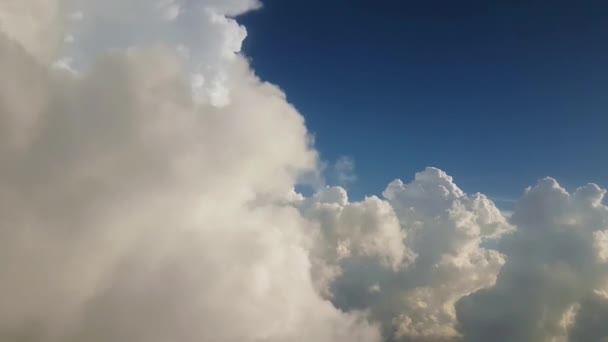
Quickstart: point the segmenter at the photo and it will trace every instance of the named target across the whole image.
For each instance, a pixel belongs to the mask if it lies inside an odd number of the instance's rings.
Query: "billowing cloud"
[[[389,203],[374,196],[368,198],[360,202],[349,202],[346,191],[339,187],[329,187],[309,198],[298,198],[293,204],[311,224],[312,234],[311,256],[313,263],[312,274],[319,291],[328,297],[332,297],[329,287],[342,273],[342,263],[353,258],[366,258],[374,260],[381,266],[389,269],[396,270],[412,262],[415,257],[411,251],[404,245],[405,233],[401,228],[395,212]]]
[[[5,73],[0,88],[0,195],[0,303],[0,340],[22,341],[379,341],[378,330],[360,313],[343,313],[316,293],[310,274],[311,263],[307,251],[307,223],[294,208],[256,202],[256,198],[289,192],[301,174],[316,168],[316,157],[302,119],[276,87],[259,81],[250,71],[245,60],[236,53],[244,31],[228,16],[250,8],[251,1],[212,2],[198,1],[191,13],[203,27],[216,27],[205,33],[209,40],[196,45],[199,62],[223,75],[222,85],[230,94],[221,104],[193,99],[190,75],[197,72],[167,41],[137,39],[138,29],[121,31],[127,47],[104,40],[106,32],[90,34],[106,49],[95,52],[88,64],[75,74],[52,67],[53,59],[40,58],[28,25],[9,21],[0,35],[0,69]],[[152,1],[97,1],[81,6],[83,25],[101,21],[139,24],[148,12],[133,12],[128,9],[156,10]],[[42,1],[2,2],[2,17],[36,17],[36,9],[50,15]],[[75,28],[75,48],[88,49]],[[204,87],[200,90],[212,95],[216,89]]]
[[[569,193],[550,178],[527,190],[508,220],[486,195],[464,193],[445,172],[429,167],[409,182],[394,180],[381,195],[353,202],[344,188],[328,186],[307,198],[293,190],[305,176],[323,172],[302,117],[277,87],[259,80],[239,52],[247,31],[232,17],[261,7],[255,0],[8,0],[0,2],[0,244],[0,341],[147,341],[256,341],[378,342],[383,341],[598,341],[608,336],[603,323],[608,317],[608,209],[602,202],[606,191],[592,184]],[[352,160],[342,159],[334,166],[338,183],[347,183],[354,176]]]
[[[608,227],[608,208],[601,203],[606,191],[592,184],[579,188],[573,193],[569,193],[553,179],[547,177],[534,187],[527,190],[525,196],[517,203],[512,219],[517,228],[516,233],[500,241],[499,250],[507,256],[507,262],[500,272],[496,286],[473,294],[458,303],[457,308],[460,327],[466,341],[568,341],[568,335],[572,335],[571,341],[598,341],[606,336],[604,330],[591,320],[590,315],[602,315],[600,319],[608,319],[599,299],[598,291],[603,292],[608,284],[608,271],[604,257],[605,232]]]
[[[457,339],[459,335],[455,328],[456,320],[454,305],[457,300],[479,289],[493,285],[497,274],[504,262],[503,256],[497,252],[482,247],[484,241],[496,238],[512,229],[493,203],[482,195],[467,195],[454,184],[451,177],[436,168],[429,168],[417,175],[411,183],[405,184],[399,180],[392,182],[384,192],[385,200],[371,197],[360,203],[348,203],[344,191],[339,189],[327,190],[319,196],[306,200],[314,202],[314,207],[326,209],[315,214],[320,217],[326,247],[330,252],[340,251],[340,241],[346,241],[343,245],[350,246],[349,238],[361,238],[369,244],[380,242],[381,236],[402,242],[403,246],[387,243],[375,253],[369,253],[348,253],[335,257],[324,257],[324,260],[338,260],[338,271],[328,273],[336,278],[329,287],[330,297],[337,306],[346,310],[368,310],[373,318],[383,323],[385,337],[392,340],[433,341]],[[363,207],[368,207],[368,216],[354,216],[355,220],[341,217]],[[382,256],[382,251],[393,260],[402,260],[401,264],[389,263],[383,258],[370,258],[371,255]],[[360,226],[367,227],[364,231],[376,237],[360,235]],[[304,208],[305,216],[311,216],[310,205]],[[372,220],[366,218],[373,212],[376,219]],[[328,208],[336,208],[328,214]],[[342,194],[335,197],[327,194]]]
[[[606,319],[606,292],[608,288],[608,265],[606,258],[608,227],[608,207],[602,204],[606,191],[591,183],[570,194],[551,178],[544,179],[536,186],[528,189],[508,220],[485,195],[478,194],[468,195],[461,190],[445,172],[434,168],[427,168],[408,184],[396,179],[383,193],[385,199],[371,197],[362,202],[349,203],[345,190],[338,188],[329,188],[308,199],[301,199],[299,206],[305,217],[320,222],[321,231],[315,251],[322,245],[322,252],[314,254],[320,260],[315,281],[321,281],[321,293],[342,309],[348,311],[367,311],[374,320],[382,323],[385,341],[599,341],[608,337],[603,325]],[[350,252],[351,239],[372,243],[382,238],[402,241],[403,246],[384,242],[385,248],[372,252],[355,248],[355,253]],[[351,207],[367,207],[376,218],[372,221],[360,216],[353,222],[343,217]],[[386,263],[395,259],[401,255],[405,256],[399,264]],[[371,235],[360,235],[362,224]],[[396,220],[400,228],[400,238],[396,233]],[[383,204],[384,209],[369,203]]]

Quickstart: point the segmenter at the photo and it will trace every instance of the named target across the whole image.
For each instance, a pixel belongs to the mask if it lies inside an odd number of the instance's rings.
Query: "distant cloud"
[[[511,204],[516,203],[518,199],[517,198],[513,198],[497,196],[490,196],[489,198],[493,201],[499,203],[504,203]]]
[[[608,227],[608,208],[600,203],[606,191],[592,184],[579,188],[571,195],[553,179],[547,178],[540,181],[535,187],[529,188],[523,198],[517,202],[511,221],[519,228],[515,233],[501,240],[499,250],[505,254],[507,262],[501,271],[496,286],[471,295],[456,304],[460,327],[466,341],[562,341],[568,341],[568,336],[572,335],[575,342],[580,334],[580,326],[587,324],[587,320],[582,321],[575,317],[584,317],[586,310],[598,310],[589,306],[589,298],[598,298],[594,293],[606,290],[608,271],[602,257],[602,248],[593,248],[603,244],[603,237]],[[589,332],[585,341],[597,341],[606,336],[603,330],[594,328],[593,332]]]
[[[337,183],[341,185],[347,185],[356,181],[357,180],[357,176],[355,172],[355,161],[351,157],[343,156],[337,160],[333,166],[333,170]]]

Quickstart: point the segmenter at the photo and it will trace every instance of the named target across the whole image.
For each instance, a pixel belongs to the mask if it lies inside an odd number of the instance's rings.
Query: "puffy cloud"
[[[492,202],[482,195],[467,195],[454,184],[451,177],[436,168],[430,168],[416,175],[412,183],[406,184],[399,180],[392,182],[384,192],[385,201],[373,196],[355,204],[348,201],[346,193],[342,188],[328,188],[309,199],[305,199],[298,205],[304,216],[320,223],[320,234],[315,246],[318,274],[315,278],[332,301],[343,310],[368,310],[372,317],[383,324],[385,338],[392,340],[423,341],[451,340],[458,338],[454,305],[457,300],[479,289],[493,285],[496,275],[504,262],[502,254],[482,247],[484,241],[497,237],[512,229]]]
[[[396,214],[389,203],[374,196],[359,202],[349,202],[346,191],[340,187],[327,187],[310,198],[302,199],[293,203],[300,211],[316,228],[312,233],[313,239],[311,251],[313,263],[312,273],[319,290],[327,296],[332,297],[329,287],[342,272],[342,262],[351,258],[362,257],[373,259],[383,266],[395,270],[411,262],[415,256],[404,245],[405,233],[401,229]]]
[[[588,316],[602,313],[601,305],[591,304],[598,297],[593,293],[605,287],[608,273],[603,258],[603,240],[608,224],[608,207],[601,204],[605,191],[592,184],[580,188],[571,194],[561,187],[554,179],[546,178],[533,188],[529,188],[523,198],[517,204],[511,221],[518,227],[514,234],[501,240],[499,250],[507,255],[507,262],[501,271],[495,286],[478,292],[460,301],[457,306],[460,329],[467,341],[566,341],[572,328],[572,340],[598,341],[603,335],[602,329],[588,330],[582,327],[595,324]]]
[[[260,7],[260,3],[255,0],[202,1],[174,0],[104,0],[71,0],[72,18],[77,14],[68,32],[73,43],[66,46],[63,53],[67,55],[71,67],[78,70],[89,66],[99,54],[109,49],[126,48],[161,44],[177,52],[191,73],[191,81],[196,100],[202,102],[210,102],[216,105],[227,105],[230,100],[231,84],[233,78],[228,75],[231,64],[238,63],[237,55],[247,34],[246,29],[237,23],[232,17]]]
[[[294,208],[256,200],[262,197],[276,197],[292,188],[300,175],[316,168],[317,159],[302,119],[277,88],[257,80],[242,57],[225,55],[220,46],[232,46],[234,22],[224,16],[251,8],[252,1],[198,1],[197,6],[214,9],[213,16],[194,11],[202,26],[216,29],[206,33],[211,41],[198,44],[200,62],[221,71],[231,99],[216,107],[214,101],[194,101],[189,78],[193,70],[166,40],[139,40],[128,46],[103,41],[104,35],[93,34],[104,50],[91,54],[91,63],[74,74],[52,67],[52,61],[39,58],[28,33],[15,20],[0,32],[0,69],[6,74],[0,84],[0,217],[0,303],[0,340],[22,341],[379,341],[379,331],[360,313],[343,313],[316,293],[310,273],[311,265],[308,250],[308,224]],[[104,20],[110,23],[138,22],[155,8],[154,2],[130,1],[87,2],[82,9],[82,22]],[[20,0],[0,5],[1,16],[14,16],[13,8],[34,18],[42,2]],[[82,42],[76,33],[76,46],[85,49],[94,42]],[[215,89],[203,89],[211,95]]]
[[[493,284],[497,274],[504,262],[503,256],[497,252],[483,247],[484,242],[498,237],[512,229],[500,212],[488,198],[480,194],[469,195],[463,192],[444,171],[429,167],[425,171],[418,173],[412,183],[406,184],[399,180],[392,182],[383,193],[395,209],[403,228],[408,233],[407,245],[417,256],[415,264],[397,279],[401,280],[395,284],[395,303],[399,303],[395,309],[398,314],[392,321],[396,336],[406,340],[451,340],[459,336],[454,327],[456,323],[454,304],[461,297]]]
[[[359,229],[344,229],[337,213],[354,204],[349,202],[345,191],[339,188],[330,188],[311,198],[302,200],[309,205],[299,209],[322,224],[322,237],[317,243],[335,254],[320,254],[323,261],[332,260],[334,264],[326,285],[327,297],[343,310],[368,311],[372,318],[382,323],[385,340],[394,341],[572,341],[599,341],[608,338],[602,324],[608,317],[605,310],[608,269],[606,262],[606,237],[608,233],[608,207],[602,204],[606,191],[593,184],[586,185],[570,193],[551,178],[542,179],[537,186],[529,188],[518,202],[508,221],[487,197],[480,194],[468,195],[456,186],[450,176],[438,169],[428,168],[408,184],[396,179],[383,193],[385,200],[371,199],[388,203],[393,211],[383,222],[399,221],[407,261],[395,267],[368,253],[339,254],[341,243],[335,242],[355,237]],[[311,212],[311,208],[320,208],[334,205],[336,210],[330,215]],[[377,222],[366,224],[376,237],[382,236]]]

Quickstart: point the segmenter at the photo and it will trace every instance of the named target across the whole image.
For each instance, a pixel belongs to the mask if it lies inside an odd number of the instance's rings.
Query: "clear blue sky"
[[[486,1],[313,0],[303,1],[265,0],[263,9],[238,19],[249,29],[244,49],[260,77],[278,85],[286,91],[288,98],[304,115],[323,158],[332,161],[344,154],[355,159],[358,181],[348,187],[355,197],[380,193],[393,178],[411,179],[415,173],[427,166],[437,166],[448,172],[466,192],[482,192],[496,198],[515,198],[542,176],[552,176],[569,188],[592,182],[608,186],[608,1]]]

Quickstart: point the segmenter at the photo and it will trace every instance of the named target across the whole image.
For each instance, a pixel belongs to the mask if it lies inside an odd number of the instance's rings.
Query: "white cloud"
[[[15,21],[0,34],[0,67],[4,77],[0,84],[0,195],[0,303],[0,339],[15,341],[327,341],[379,341],[378,330],[359,313],[343,313],[316,293],[311,278],[307,242],[307,223],[295,209],[269,203],[252,205],[259,198],[288,192],[301,174],[315,169],[317,161],[301,117],[276,87],[260,82],[249,69],[245,60],[237,55],[227,56],[224,48],[236,50],[233,32],[243,32],[233,21],[219,16],[250,8],[250,1],[196,3],[216,10],[213,17],[202,12],[195,16],[201,26],[214,29],[205,32],[206,40],[196,45],[198,61],[224,75],[223,81],[231,99],[218,108],[213,101],[193,102],[189,82],[193,69],[176,54],[169,41],[139,40],[153,6],[141,1],[97,1],[82,4],[82,25],[110,23],[136,25],[132,30],[120,31],[127,47],[113,42],[108,32],[79,31],[74,46],[88,54],[89,66],[82,66],[75,75],[53,67],[53,60],[40,59],[28,27]],[[20,16],[33,16],[40,3],[20,0]],[[2,17],[15,16],[3,1]],[[10,33],[15,42],[8,41],[4,33]],[[99,43],[98,51],[86,50]]]
[[[246,36],[246,29],[230,17],[258,8],[259,2],[251,0],[225,0],[221,1],[201,0],[194,1],[180,0],[71,0],[72,14],[68,18],[79,18],[70,22],[69,33],[74,36],[74,45],[64,48],[62,52],[73,59],[76,68],[81,69],[88,67],[94,62],[99,54],[110,49],[124,49],[136,46],[149,46],[160,45],[180,51],[184,64],[199,82],[193,85],[193,91],[198,102],[209,102],[218,106],[226,105],[230,102],[231,82],[232,78],[227,74],[234,63],[239,63],[237,57]]]
[[[547,178],[540,181],[538,185],[527,190],[525,195],[517,204],[511,220],[519,228],[513,235],[501,240],[499,250],[507,255],[507,262],[500,273],[495,287],[476,293],[461,301],[457,306],[460,325],[466,341],[486,341],[490,339],[497,341],[567,341],[572,328],[573,341],[582,341],[576,338],[581,334],[580,326],[589,323],[585,318],[587,310],[601,310],[590,306],[589,301],[595,291],[603,289],[607,283],[608,270],[602,262],[602,238],[608,226],[608,208],[600,204],[605,191],[592,184],[583,187],[570,194],[553,179]],[[596,341],[605,336],[588,332],[584,341]],[[594,329],[598,334],[602,329]]]
[[[311,198],[297,200],[297,206],[306,218],[319,223],[319,232],[313,248],[313,276],[323,294],[343,310],[367,310],[376,321],[382,322],[385,338],[421,341],[458,339],[454,303],[462,297],[492,284],[505,259],[498,252],[484,249],[480,246],[484,239],[495,238],[512,229],[492,202],[482,195],[467,195],[454,184],[449,176],[436,168],[428,168],[408,184],[398,181],[392,182],[384,193],[386,200],[370,197],[361,202],[350,203],[343,188],[327,188]]]
[[[424,172],[418,173],[412,183],[406,184],[399,180],[392,182],[383,193],[394,208],[400,221],[402,228],[407,234],[406,246],[417,255],[416,261],[409,269],[403,270],[390,287],[393,293],[393,308],[392,329],[398,338],[420,340],[450,340],[458,336],[455,327],[457,321],[454,310],[454,303],[463,296],[493,284],[497,273],[504,262],[503,257],[495,251],[482,248],[481,244],[484,240],[498,237],[512,229],[492,202],[481,194],[467,195],[453,183],[453,179],[442,171],[435,168],[427,168]],[[385,310],[380,306],[376,311]]]

